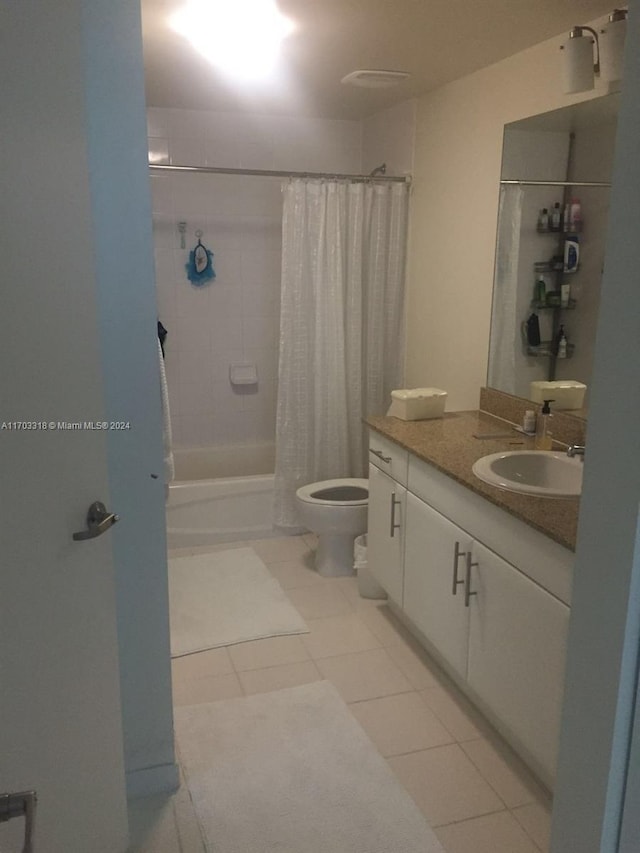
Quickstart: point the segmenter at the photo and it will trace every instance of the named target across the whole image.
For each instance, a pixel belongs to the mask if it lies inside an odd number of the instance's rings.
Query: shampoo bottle
[[[535,449],[540,450],[552,450],[552,436],[549,427],[549,421],[552,416],[549,404],[554,400],[545,400],[542,408],[536,420],[536,433],[534,443]]]

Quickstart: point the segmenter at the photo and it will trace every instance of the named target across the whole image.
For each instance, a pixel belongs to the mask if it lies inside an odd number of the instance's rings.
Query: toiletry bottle
[[[559,203],[555,203],[551,213],[550,230],[555,231],[560,231],[561,225],[561,212]]]
[[[568,233],[570,229],[570,213],[571,207],[568,201],[564,208],[563,218],[562,223],[562,230],[566,233]]]
[[[574,273],[578,270],[580,246],[579,245],[579,239],[577,235],[571,234],[565,239],[564,250],[564,266],[563,271],[566,273]]]
[[[566,283],[562,283],[560,288],[561,292],[561,298],[560,305],[565,308],[569,307],[571,297],[570,296],[570,284]]]
[[[537,230],[541,232],[547,232],[549,229],[549,217],[547,208],[543,208],[540,212],[538,219],[537,226]]]
[[[544,305],[546,298],[546,283],[544,278],[542,275],[538,275],[535,287],[535,302],[539,305]]]
[[[527,342],[529,346],[539,346],[541,342],[539,324],[538,314],[532,313],[526,322],[526,332]]]
[[[580,199],[574,198],[570,202],[569,225],[569,231],[573,234],[582,230],[582,220]]]
[[[564,329],[564,325],[561,324],[555,339],[555,343],[554,350],[557,358],[567,358],[567,337]]]
[[[549,421],[552,416],[549,404],[554,400],[545,400],[542,408],[537,418],[535,439],[534,444],[535,449],[540,450],[552,450],[552,436],[549,427]]]
[[[522,428],[525,433],[530,435],[534,435],[536,431],[536,416],[534,410],[526,410],[524,415]]]

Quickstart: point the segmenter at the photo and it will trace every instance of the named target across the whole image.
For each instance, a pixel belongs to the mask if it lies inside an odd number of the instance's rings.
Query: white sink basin
[[[577,458],[570,458],[563,452],[530,450],[496,453],[480,458],[472,467],[473,473],[484,482],[504,490],[543,497],[560,498],[576,497],[580,495],[582,488],[583,462]]]

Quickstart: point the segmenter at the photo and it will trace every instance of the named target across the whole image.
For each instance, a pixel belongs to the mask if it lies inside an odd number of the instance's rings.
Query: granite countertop
[[[536,497],[502,490],[480,481],[472,472],[472,465],[479,458],[496,452],[533,448],[533,439],[517,432],[510,423],[479,411],[446,413],[442,419],[418,421],[404,421],[394,417],[370,417],[364,420],[371,428],[470,489],[570,550],[575,550],[579,505],[579,499],[556,499]],[[473,435],[503,434],[513,432],[509,438],[479,439]]]

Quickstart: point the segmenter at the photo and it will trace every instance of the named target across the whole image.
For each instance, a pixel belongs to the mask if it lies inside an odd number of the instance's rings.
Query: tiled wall
[[[270,178],[219,175],[151,174],[159,317],[168,330],[165,362],[169,389],[175,447],[220,446],[274,441],[277,382],[281,237],[281,180]],[[259,116],[152,108],[148,110],[150,159],[159,163],[287,170],[361,172],[361,122]],[[215,280],[203,287],[192,286],[183,267],[196,241],[195,229],[203,230],[202,242],[214,252]],[[245,361],[257,363],[258,386],[233,387],[229,380],[229,364]],[[180,249],[179,221],[187,222],[186,249]]]

